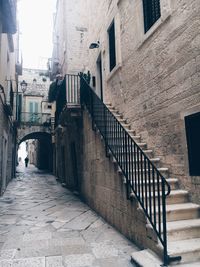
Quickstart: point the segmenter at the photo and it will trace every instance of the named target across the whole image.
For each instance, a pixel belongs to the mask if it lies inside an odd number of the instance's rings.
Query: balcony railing
[[[51,124],[51,114],[47,113],[28,112],[22,112],[20,115],[19,122],[22,124],[27,124],[31,126],[31,125],[40,126],[44,126],[49,127]]]
[[[55,90],[56,90],[55,94],[56,106],[56,117],[55,115],[56,121],[56,125],[58,125],[60,115],[64,109],[73,109],[80,108],[80,76],[78,75],[66,74],[65,77],[62,82],[57,80]]]
[[[80,106],[80,79],[79,75],[73,75],[67,74],[66,77],[66,98],[67,106],[72,106],[77,107],[75,106]]]

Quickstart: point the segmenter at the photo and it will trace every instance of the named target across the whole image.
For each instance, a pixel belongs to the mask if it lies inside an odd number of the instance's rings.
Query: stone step
[[[171,188],[171,190],[175,190],[178,189],[178,179],[174,178],[167,178],[166,180],[169,184]],[[150,182],[152,188],[153,185],[153,180],[151,178]],[[161,186],[162,186],[161,182],[161,178],[160,181],[160,189],[161,191]],[[147,180],[147,186],[149,186],[149,180]],[[156,185],[155,189],[157,192],[158,187]],[[140,182],[140,186],[142,187],[142,182]],[[145,183],[143,180],[143,185],[144,187],[144,183]],[[157,182],[157,179],[156,180]]]
[[[187,203],[188,199],[188,192],[184,190],[172,190],[169,196],[168,195],[166,201],[167,205],[174,204],[176,204]],[[145,189],[143,190],[143,194],[144,202],[147,197],[147,201],[149,204],[149,196],[151,195],[151,201],[152,207],[154,203],[153,200],[155,196],[155,205],[157,206],[158,204],[158,191],[155,191],[155,193],[153,193],[153,187],[151,187],[151,194],[147,191],[147,192],[147,196],[145,193]],[[162,203],[162,195],[160,191],[160,203]],[[140,188],[140,194],[142,197],[142,191]],[[147,190],[150,189],[147,186]],[[133,196],[131,192],[131,197]],[[168,191],[164,192],[167,193],[167,192]],[[137,189],[138,191],[138,186]],[[155,208],[158,209],[157,207]]]
[[[107,138],[111,140],[115,139],[114,140],[116,143],[116,139],[119,144],[123,144],[123,140],[121,136],[120,137],[119,133],[115,133],[111,130],[107,129]],[[140,135],[134,135],[134,131],[132,130],[128,130],[127,132],[129,133],[131,138],[136,142],[141,142],[140,139],[141,139]]]
[[[199,267],[200,265],[200,238],[194,238],[190,239],[182,240],[168,242],[168,252],[170,256],[181,256],[182,258],[180,263],[186,263],[195,262],[199,261]],[[174,261],[174,263],[170,265],[174,265],[176,264]]]
[[[173,190],[171,191],[169,196],[167,196],[166,201],[167,204],[176,204],[187,203],[188,201],[188,191],[184,190]]]
[[[112,107],[112,103],[110,102],[105,102],[104,104],[108,107]]]
[[[153,150],[149,149],[144,149],[143,151],[147,157],[152,157],[153,153]]]
[[[121,121],[120,123],[122,127],[123,127],[128,130],[128,129],[131,130],[131,124],[126,122],[127,121]]]
[[[161,167],[163,168],[157,168],[157,169],[164,177],[168,175],[168,173],[169,169],[167,168]],[[136,174],[138,172],[140,173],[142,171],[144,175],[145,171],[145,170],[144,167],[141,171],[141,169],[138,170],[140,171],[136,170]],[[146,173],[148,173],[148,169],[147,167],[146,169]],[[149,169],[150,171],[151,172],[152,172],[152,168]],[[135,170],[133,170],[133,174],[134,172],[135,174]],[[128,172],[132,173],[132,169],[131,171]]]
[[[138,159],[130,158],[128,156],[127,161],[126,160],[125,156],[123,160],[122,158],[122,164],[126,162],[129,164],[128,165],[133,162],[133,168],[137,168],[136,169],[138,168],[137,164],[139,163],[139,166],[142,166],[140,165],[141,163],[142,162],[144,168],[144,158],[141,162],[140,158],[138,161]],[[158,158],[150,158],[149,160],[156,166],[158,166],[159,162],[160,164],[160,159]],[[114,158],[113,162],[117,161],[115,159]],[[136,163],[136,167],[135,165]]]
[[[131,135],[135,135],[139,137],[142,137],[140,135],[136,135],[136,134],[135,130],[131,129],[126,129],[127,132]]]
[[[172,204],[176,204],[187,203],[188,201],[188,192],[184,190],[173,190],[171,191],[169,196],[168,197],[167,195],[166,202],[168,205]],[[156,204],[158,203],[157,201],[158,195],[158,191],[154,192],[156,193],[151,192],[152,204],[153,206],[153,198],[155,194]],[[162,198],[161,191],[160,193],[160,199]],[[148,199],[150,195],[149,193],[148,193],[147,194]],[[150,189],[153,190],[153,188]],[[145,193],[144,196],[145,198]],[[167,191],[166,192],[167,194]]]
[[[133,174],[135,173],[139,173],[139,175],[142,171],[145,176],[145,171],[146,171],[146,174],[148,174],[148,168],[145,170],[143,167],[143,169],[139,169],[138,171],[138,169],[134,170],[128,170],[128,172],[131,176],[132,172]],[[157,168],[157,169],[165,178],[168,174],[168,168]],[[119,167],[118,172],[122,172],[121,167],[120,169]],[[153,168],[149,169],[151,173],[152,171],[152,169]],[[141,178],[142,177],[138,178],[141,179]]]
[[[171,192],[175,191],[179,191],[178,188],[178,179],[174,178],[167,178],[166,180],[169,184],[172,191]],[[140,190],[142,193],[142,182],[141,180],[139,181],[140,185]],[[150,180],[151,190],[153,187],[153,180]],[[184,191],[183,195],[187,196],[188,198],[188,192],[186,191]],[[149,186],[149,180],[147,180],[146,185],[148,188]],[[159,190],[158,189],[158,187],[156,184],[155,186],[155,191]],[[145,188],[145,180],[143,180],[143,188]],[[160,179],[160,191],[162,187],[161,181]],[[126,179],[124,176],[124,182],[126,185]],[[137,185],[137,190],[139,190],[138,187],[138,182]],[[131,184],[132,184],[131,180],[130,183]],[[182,196],[182,195],[180,196],[181,198]],[[120,173],[120,170],[119,171]],[[167,191],[166,192],[167,194]]]
[[[189,220],[194,219],[198,219],[200,214],[200,206],[196,204],[188,202],[185,203],[172,204],[168,204],[167,202],[166,209],[166,217],[167,223],[170,222],[174,221]],[[156,219],[158,222],[158,208],[156,205],[156,215],[157,213]],[[160,220],[162,221],[162,217]],[[153,213],[153,210],[152,208],[152,212]],[[162,213],[162,210],[161,211],[161,212]],[[152,214],[152,216],[154,215]]]
[[[194,238],[200,238],[200,218],[196,218],[198,219],[185,220],[168,222],[167,225],[168,241],[172,241],[189,239]]]
[[[145,155],[149,158],[153,157],[153,150],[148,149],[144,149],[142,150]],[[123,155],[124,154],[127,152],[123,151],[119,151],[118,153]]]
[[[138,146],[142,149],[146,149],[147,145],[147,143],[143,142],[136,142]],[[124,152],[126,152],[125,148],[126,147],[121,145],[123,144],[119,144],[117,145],[115,144],[116,147],[121,148],[125,151],[121,151]],[[130,147],[132,146],[128,146],[128,147],[130,151]]]
[[[163,266],[162,256],[160,254],[160,258],[159,256],[149,249],[145,249],[135,252],[134,251],[131,255],[131,260],[136,266],[141,267],[158,267]],[[167,265],[170,266],[177,265],[180,267],[198,267],[200,266],[200,262],[198,260],[196,261],[186,263],[182,263],[182,261],[173,264]]]
[[[173,204],[166,205],[167,221],[178,221],[183,220],[194,219],[199,218],[200,212],[200,206],[196,204],[188,202],[189,203]]]

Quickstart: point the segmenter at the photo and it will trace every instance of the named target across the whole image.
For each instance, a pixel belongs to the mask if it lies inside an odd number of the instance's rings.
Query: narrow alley
[[[130,267],[134,265],[130,262],[130,254],[139,249],[135,246],[108,224],[77,197],[67,189],[63,188],[54,176],[40,171],[32,165],[27,168],[20,164],[17,170],[17,178],[12,180],[5,193],[0,199],[0,246],[1,250],[0,259],[0,267],[80,267],[85,266],[100,267]]]

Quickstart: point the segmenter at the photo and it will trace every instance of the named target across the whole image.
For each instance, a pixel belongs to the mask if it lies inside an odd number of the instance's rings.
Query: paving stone
[[[80,255],[76,254],[78,255],[71,255],[64,257],[64,263],[65,263],[67,267],[84,267],[88,266],[89,267],[93,266],[93,262],[95,261],[95,257],[91,254],[78,254]]]
[[[76,230],[84,230],[86,229],[97,220],[98,220],[98,216],[93,212],[90,210],[88,211],[83,213],[79,216],[72,220],[68,223],[65,224],[63,228],[73,229]]]
[[[27,241],[38,240],[51,239],[52,235],[52,233],[48,232],[42,232],[44,233],[34,234],[25,234],[23,237],[23,241]]]
[[[131,253],[138,251],[137,247],[121,235],[85,204],[79,200],[79,198],[63,187],[56,181],[54,176],[44,174],[32,166],[23,173],[19,173],[19,178],[12,181],[8,186],[3,198],[0,197],[0,263],[0,267],[108,267],[129,267]]]
[[[90,244],[92,245],[92,250],[96,258],[102,258],[117,257],[119,255],[119,251],[112,245],[107,244],[103,242],[99,243],[94,243]]]
[[[129,261],[131,260],[118,259],[120,258],[113,257],[115,258],[102,259],[98,259],[93,263],[97,266],[102,267],[131,267],[135,266]],[[151,267],[150,265],[149,267]]]
[[[31,258],[27,259],[11,260],[4,260],[0,261],[0,267],[45,267],[45,259],[44,257],[42,258]]]
[[[16,249],[12,249],[8,250],[1,250],[0,253],[0,260],[7,259],[13,259],[16,253]]]
[[[64,267],[63,263],[63,259],[62,256],[55,256],[51,257],[46,257],[46,263],[45,267]]]

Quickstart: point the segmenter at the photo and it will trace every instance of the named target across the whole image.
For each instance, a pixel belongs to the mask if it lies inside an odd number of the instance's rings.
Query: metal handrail
[[[38,125],[49,126],[50,124],[51,119],[51,115],[50,113],[46,113],[30,112],[21,112],[20,115],[19,122],[21,123],[25,123],[31,125]]]
[[[121,169],[122,172],[126,179],[126,185],[127,197],[128,199],[133,192],[139,202],[163,247],[163,256],[164,264],[169,264],[170,258],[167,252],[167,238],[166,215],[166,198],[170,193],[170,185],[153,163],[133,139],[112,113],[102,101],[95,93],[82,76],[81,79],[81,103],[85,105],[91,115],[93,127],[97,127],[104,139],[106,147],[106,154],[110,150],[113,156]]]

